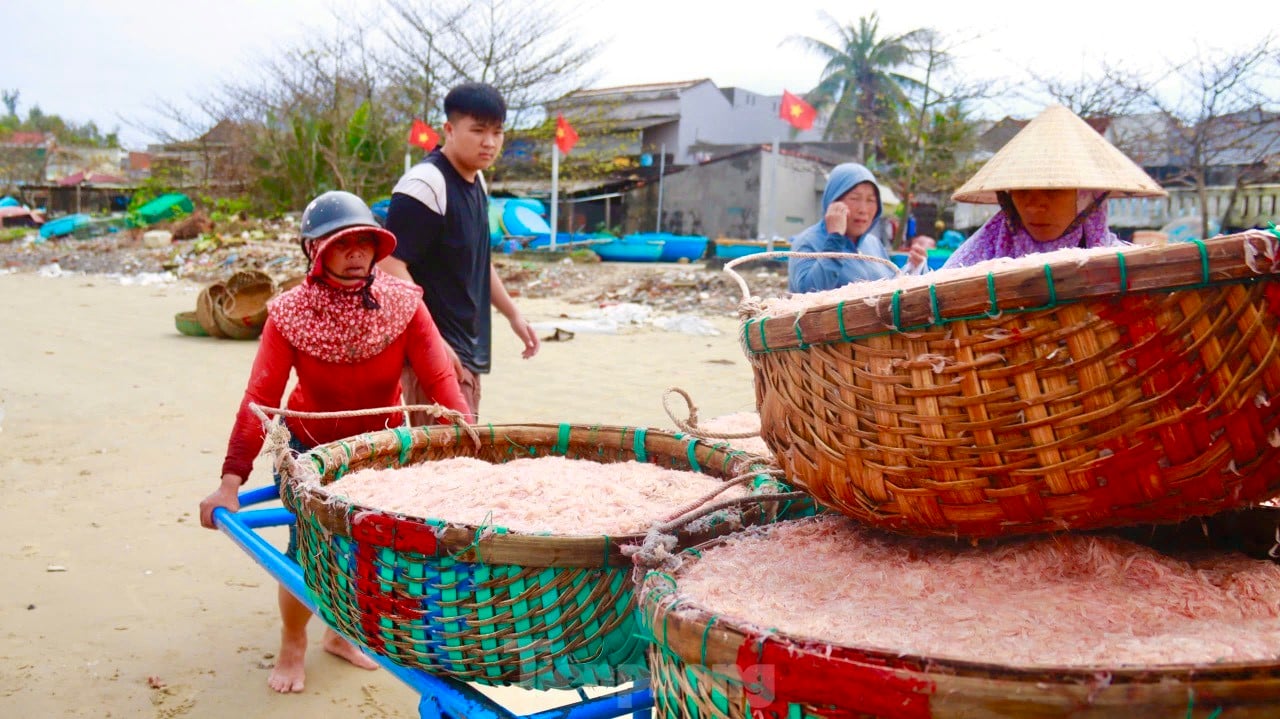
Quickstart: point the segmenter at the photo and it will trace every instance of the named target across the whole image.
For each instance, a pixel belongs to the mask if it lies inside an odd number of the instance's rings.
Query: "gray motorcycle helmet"
[[[381,227],[368,206],[362,199],[350,192],[336,190],[323,193],[310,202],[302,214],[300,233],[303,241],[314,240],[341,229],[356,226]]]

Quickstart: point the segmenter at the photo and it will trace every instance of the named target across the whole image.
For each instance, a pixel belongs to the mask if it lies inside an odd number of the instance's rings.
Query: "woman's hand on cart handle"
[[[217,529],[213,519],[213,512],[217,507],[222,507],[233,513],[238,512],[240,507],[239,498],[239,492],[244,480],[243,478],[237,475],[228,473],[223,475],[220,487],[200,502],[200,525],[209,529]]]

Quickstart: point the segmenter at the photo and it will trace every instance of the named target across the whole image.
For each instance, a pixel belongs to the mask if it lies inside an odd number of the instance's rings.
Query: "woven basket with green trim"
[[[438,426],[383,430],[320,446],[283,468],[283,501],[298,516],[299,560],[307,584],[325,621],[366,648],[405,666],[477,683],[542,689],[615,685],[647,676],[643,644],[634,626],[632,564],[621,547],[640,543],[644,535],[568,536],[522,533],[495,526],[478,527],[451,523],[446,518],[421,519],[354,505],[324,487],[357,469],[400,467],[459,457],[472,457],[497,464],[525,457],[556,456],[606,463],[634,460],[726,479],[756,472],[752,492],[764,494],[786,490],[765,472],[773,468],[759,457],[671,433],[639,428],[567,425],[479,425],[480,445],[456,427]],[[773,521],[777,513],[769,502],[741,510],[722,510],[677,537],[679,547],[691,546],[742,526]]]
[[[743,322],[740,339],[753,369],[763,436],[789,481],[809,492],[818,502],[869,525],[915,535],[987,537],[1177,521],[1256,503],[1280,493],[1280,297],[1275,234],[1255,231],[1210,240],[1140,248],[950,279],[941,272],[935,282],[776,317],[752,316]]]
[[[696,567],[703,577],[717,563],[713,548],[724,539],[684,551],[675,571],[649,570],[639,584],[637,613],[640,629],[649,639],[649,662],[655,719],[996,719],[1000,717],[1104,719],[1171,717],[1269,719],[1280,715],[1280,660],[1103,667],[1028,667],[923,656],[841,645],[785,634],[743,618],[718,614],[681,591],[681,579]],[[1167,526],[1126,529],[1134,539],[1168,551],[1224,551],[1227,547],[1253,548],[1255,558],[1266,558],[1278,519],[1275,508],[1259,508],[1208,519],[1209,532],[1199,519]],[[761,586],[759,602],[767,601],[769,587]],[[927,631],[930,617],[921,617],[922,631]],[[782,524],[761,529],[767,535]]]

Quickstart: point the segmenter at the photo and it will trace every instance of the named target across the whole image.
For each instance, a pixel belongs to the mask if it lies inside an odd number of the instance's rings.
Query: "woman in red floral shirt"
[[[288,409],[303,412],[336,412],[399,405],[401,369],[408,363],[434,402],[465,415],[469,412],[444,343],[421,298],[421,288],[375,269],[375,264],[394,250],[395,236],[378,225],[367,205],[352,193],[332,191],[315,198],[302,215],[302,248],[313,264],[306,281],[271,301],[250,377],[229,441],[219,488],[201,502],[201,524],[215,529],[211,514],[216,507],[239,510],[238,495],[265,440],[262,424],[249,408],[250,402],[266,407],[279,407],[292,370],[298,381],[287,402]],[[301,692],[304,687],[304,664],[310,610],[281,585],[278,595],[283,627],[280,653],[268,683],[277,692]],[[403,413],[391,412],[383,415],[324,419],[286,418],[296,451],[355,435],[403,424]],[[323,642],[326,650],[363,668],[374,669],[378,665],[343,638],[327,628]],[[296,527],[291,526],[288,555],[296,559]]]

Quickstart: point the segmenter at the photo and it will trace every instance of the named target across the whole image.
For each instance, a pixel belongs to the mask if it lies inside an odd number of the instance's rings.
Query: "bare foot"
[[[305,676],[304,666],[306,649],[305,634],[301,641],[284,639],[275,666],[268,679],[269,687],[278,693],[299,693],[304,690]]]
[[[380,666],[359,648],[349,642],[344,638],[330,630],[326,630],[323,641],[323,648],[328,652],[351,663],[357,667],[368,670],[375,670]]]

